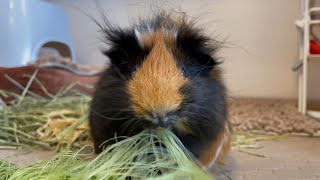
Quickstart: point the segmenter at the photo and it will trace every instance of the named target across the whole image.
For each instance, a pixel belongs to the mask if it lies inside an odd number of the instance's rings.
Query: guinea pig
[[[152,18],[141,19],[135,24],[128,28],[123,28],[113,25],[108,21],[100,25],[106,42],[110,48],[103,53],[110,59],[110,65],[102,74],[96,86],[91,104],[89,116],[89,123],[96,153],[100,153],[102,149],[101,144],[107,141],[107,146],[115,142],[108,140],[115,136],[132,136],[146,129],[159,128],[166,128],[172,131],[179,139],[185,147],[204,166],[211,166],[215,161],[222,162],[229,149],[231,128],[229,123],[226,99],[226,89],[222,80],[220,64],[215,55],[220,46],[218,42],[203,33],[202,29],[196,27],[195,23],[184,16],[161,13]]]

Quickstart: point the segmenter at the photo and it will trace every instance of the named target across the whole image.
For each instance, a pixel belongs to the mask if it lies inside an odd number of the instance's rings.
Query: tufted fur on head
[[[103,149],[99,146],[105,141],[113,137],[115,133],[119,135],[131,136],[147,128],[167,128],[173,131],[179,138],[189,151],[205,165],[218,158],[220,151],[227,152],[230,138],[230,129],[227,118],[226,94],[218,61],[215,54],[221,46],[220,42],[216,41],[205,35],[201,29],[197,27],[193,21],[189,21],[185,16],[160,13],[153,18],[147,19],[142,19],[137,23],[128,28],[121,28],[113,25],[104,18],[104,24],[100,24],[104,37],[110,48],[103,53],[110,58],[111,65],[102,75],[97,85],[90,109],[90,121],[91,131],[97,153]]]

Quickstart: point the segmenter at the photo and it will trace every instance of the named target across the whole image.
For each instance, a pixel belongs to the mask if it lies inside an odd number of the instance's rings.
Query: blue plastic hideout
[[[0,66],[5,67],[13,67],[26,65],[32,62],[38,58],[41,49],[55,49],[61,56],[68,57],[75,60],[75,54],[72,42],[68,20],[68,18],[63,8],[44,0],[0,0]]]

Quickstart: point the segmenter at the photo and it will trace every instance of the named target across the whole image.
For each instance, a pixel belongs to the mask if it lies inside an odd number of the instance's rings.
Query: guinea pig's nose
[[[161,114],[153,113],[152,122],[155,125],[160,127],[167,128],[169,125],[168,116],[167,118],[166,114]]]

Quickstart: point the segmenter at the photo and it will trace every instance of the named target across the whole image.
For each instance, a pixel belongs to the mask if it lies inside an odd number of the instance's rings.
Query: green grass
[[[167,130],[162,129],[155,131],[145,131],[135,136],[126,138],[110,146],[97,156],[86,160],[80,150],[76,152],[68,151],[62,151],[49,161],[37,163],[27,167],[17,168],[6,162],[2,162],[0,169],[1,174],[0,179],[9,180],[39,179],[58,180],[83,180],[87,179],[98,180],[125,179],[129,177],[132,179],[157,179],[161,180],[180,179],[197,179],[208,180],[214,177],[199,166],[188,153],[174,134]]]

